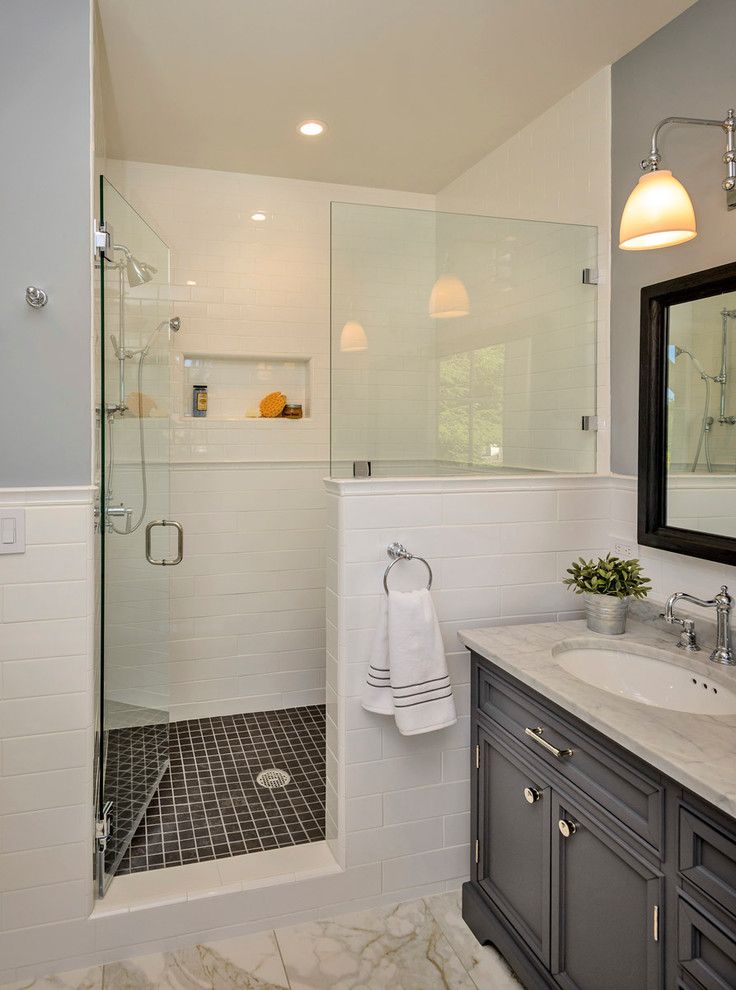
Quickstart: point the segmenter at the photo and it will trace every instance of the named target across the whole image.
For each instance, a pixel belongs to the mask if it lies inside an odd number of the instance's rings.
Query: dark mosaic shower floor
[[[322,840],[325,835],[325,706],[306,707],[170,723],[169,731],[170,765],[116,871],[118,875],[198,862]],[[292,778],[287,786],[272,790],[256,784],[257,774],[269,768],[283,768]]]

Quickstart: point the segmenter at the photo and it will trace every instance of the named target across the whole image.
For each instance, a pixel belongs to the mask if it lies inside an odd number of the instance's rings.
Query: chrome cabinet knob
[[[574,822],[560,819],[558,823],[559,830],[564,838],[568,838],[575,834],[578,829],[578,825]]]
[[[532,804],[538,801],[541,797],[540,791],[534,788],[530,787],[525,787],[523,793],[525,799],[527,803]]]

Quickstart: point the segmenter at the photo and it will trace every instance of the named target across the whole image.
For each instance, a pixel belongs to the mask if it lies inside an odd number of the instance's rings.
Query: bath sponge
[[[260,411],[262,416],[268,418],[275,418],[280,416],[286,404],[286,396],[278,390],[265,396],[260,403]]]

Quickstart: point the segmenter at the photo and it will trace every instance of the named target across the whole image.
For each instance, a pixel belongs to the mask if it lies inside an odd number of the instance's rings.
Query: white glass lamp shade
[[[366,335],[362,325],[354,321],[348,321],[344,326],[341,332],[340,339],[340,351],[345,353],[358,352],[367,350],[368,344]]]
[[[462,281],[455,274],[444,274],[439,277],[432,288],[429,303],[429,315],[433,318],[453,318],[467,316],[471,310],[467,291]]]
[[[697,234],[695,214],[691,200],[684,186],[667,170],[656,170],[643,175],[629,196],[621,218],[619,247],[624,250],[647,250],[677,245],[693,239]]]

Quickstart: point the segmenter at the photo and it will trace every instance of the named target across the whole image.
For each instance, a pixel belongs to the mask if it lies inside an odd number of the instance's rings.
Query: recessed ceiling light
[[[303,122],[299,125],[299,130],[302,135],[311,137],[321,135],[326,129],[326,124],[316,119],[311,119]]]
[[[265,212],[260,211],[252,213],[250,219],[255,222],[264,222],[267,218]]]
[[[186,282],[187,286],[196,286],[197,284],[195,280],[187,280]]]

